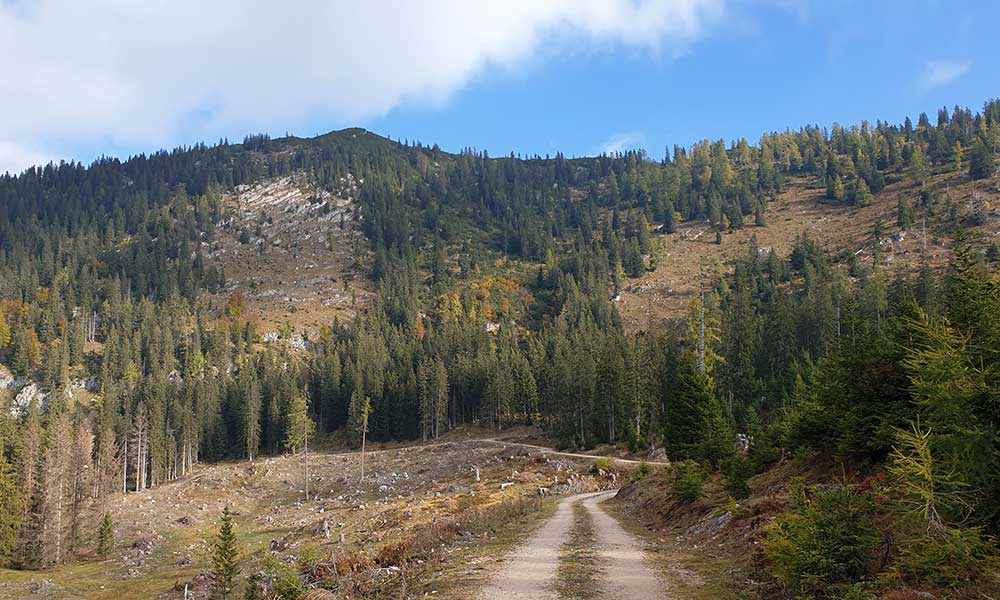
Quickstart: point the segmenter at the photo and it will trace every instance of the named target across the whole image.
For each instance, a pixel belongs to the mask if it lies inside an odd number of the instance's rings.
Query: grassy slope
[[[701,287],[707,285],[715,269],[714,264],[746,253],[751,237],[755,234],[760,248],[770,248],[787,257],[797,236],[805,232],[833,256],[846,249],[859,252],[858,257],[862,264],[871,265],[871,234],[877,220],[882,218],[887,236],[896,231],[897,202],[902,199],[914,206],[919,206],[920,187],[904,173],[900,181],[886,186],[865,208],[825,203],[825,190],[807,178],[794,178],[788,181],[782,194],[767,206],[765,227],[749,226],[724,235],[722,245],[716,245],[714,233],[706,222],[685,222],[672,234],[659,234],[658,269],[630,283],[617,305],[626,323],[632,329],[654,329],[665,320],[686,316],[688,304]],[[932,207],[937,214],[927,222],[927,261],[934,267],[944,266],[948,259],[949,240],[944,225],[946,197],[949,193],[961,213],[967,212],[972,194],[976,193],[988,200],[990,220],[979,229],[989,238],[1000,242],[1000,187],[997,180],[973,183],[965,171],[944,170],[933,175],[926,185],[942,190],[942,198]],[[918,269],[922,259],[921,225],[919,221],[904,238],[883,249],[884,266],[891,273],[901,269],[911,273]]]

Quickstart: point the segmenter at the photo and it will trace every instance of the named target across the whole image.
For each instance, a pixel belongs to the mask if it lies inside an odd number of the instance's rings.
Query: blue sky
[[[557,57],[535,63],[516,75],[490,74],[473,81],[444,106],[430,108],[400,107],[364,125],[379,133],[437,143],[448,150],[470,145],[498,154],[510,152],[592,154],[606,147],[642,147],[658,158],[668,144],[688,145],[703,138],[756,140],[761,133],[809,124],[850,124],[879,119],[897,122],[926,110],[933,120],[937,107],[958,105],[978,110],[986,99],[1000,94],[1000,51],[996,50],[995,24],[1000,21],[1000,2],[883,2],[808,3],[794,10],[761,4],[742,7],[743,16],[711,32],[676,58],[619,46],[587,56]]]
[[[193,0],[151,0],[141,5],[120,0],[96,0],[83,8],[67,0],[0,0],[0,64],[7,74],[0,85],[0,172],[54,159],[90,160],[103,154],[119,156],[251,133],[310,135],[356,125],[395,138],[417,139],[455,151],[470,146],[492,153],[591,155],[606,150],[642,147],[658,159],[669,144],[689,145],[702,138],[755,139],[763,132],[804,125],[889,120],[957,104],[978,110],[984,100],[999,94],[1000,54],[993,43],[1000,2],[749,0],[519,0],[490,4],[457,0],[341,2],[303,0],[294,11],[263,0],[218,0],[207,7]]]

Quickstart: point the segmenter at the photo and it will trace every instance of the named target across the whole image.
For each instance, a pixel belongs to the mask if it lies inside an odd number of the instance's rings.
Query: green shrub
[[[274,591],[276,596],[281,600],[295,600],[308,591],[307,587],[296,573],[286,573],[274,581]]]
[[[747,482],[752,474],[752,469],[749,460],[737,456],[723,462],[721,468],[724,478],[727,490],[731,497],[738,500],[746,498],[750,496],[750,490]]]
[[[954,587],[977,582],[986,574],[997,567],[997,551],[994,541],[975,528],[962,528],[956,525],[969,508],[964,491],[965,485],[952,470],[941,464],[932,450],[934,438],[930,430],[915,424],[909,429],[897,430],[889,470],[899,494],[899,515],[895,524],[898,546],[898,556],[891,569],[892,573],[909,582]]]
[[[591,467],[591,472],[596,474],[600,471],[604,471],[605,473],[610,472],[614,469],[614,462],[611,458],[602,457],[594,460],[594,461]]]
[[[850,584],[842,584],[831,587],[827,592],[827,596],[841,600],[872,600],[878,597],[872,590],[872,585],[864,582],[857,582]]]
[[[243,600],[263,600],[264,595],[261,589],[262,585],[264,585],[265,578],[259,573],[252,573],[247,579]]]
[[[685,461],[673,464],[673,480],[672,482],[673,492],[676,497],[684,502],[692,502],[696,500],[701,496],[706,477],[703,467],[694,461]]]
[[[653,473],[653,467],[644,461],[640,461],[637,471],[637,478],[641,480],[646,478],[648,476]]]
[[[837,585],[854,582],[869,572],[872,559],[881,537],[874,525],[875,505],[870,495],[842,487],[806,495],[797,499],[794,507],[769,528],[763,551],[770,564],[773,575],[784,587],[794,593],[819,595]]]
[[[648,447],[648,443],[645,437],[636,437],[632,431],[629,436],[628,444],[630,453],[635,454],[641,452]]]
[[[323,552],[317,544],[313,543],[305,543],[298,552],[297,560],[298,566],[303,570],[311,568],[323,560]]]
[[[997,549],[993,541],[976,529],[949,528],[928,530],[923,527],[921,534],[906,536],[899,544],[899,554],[891,569],[893,573],[908,582],[952,588],[979,582],[989,573],[998,568]]]

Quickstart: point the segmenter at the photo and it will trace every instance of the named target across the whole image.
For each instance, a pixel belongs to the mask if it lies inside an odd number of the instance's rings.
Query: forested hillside
[[[1000,290],[995,152],[1000,141],[1000,102],[990,101],[978,113],[957,108],[903,123],[805,128],[763,135],[757,143],[706,141],[654,158],[641,151],[589,158],[492,156],[470,150],[456,154],[351,128],[312,139],[255,137],[89,165],[51,165],[0,178],[0,358],[5,369],[0,400],[0,564],[32,569],[65,562],[93,544],[97,518],[110,495],[141,490],[187,474],[197,462],[256,457],[299,447],[301,422],[311,419],[321,433],[344,430],[348,440],[392,440],[436,438],[457,424],[538,424],[560,446],[586,448],[605,442],[665,447],[671,460],[697,460],[736,483],[803,448],[877,466],[893,457],[901,484],[887,494],[922,506],[922,517],[947,534],[949,558],[992,555],[990,536],[1000,532]],[[247,247],[241,262],[275,251],[267,231],[283,218],[280,205],[241,220],[233,217],[241,189],[287,177],[301,177],[316,193],[307,197],[318,215],[339,211],[327,224],[332,261],[340,230],[359,228],[367,245],[329,281],[329,295],[349,289],[348,271],[373,291],[352,314],[312,330],[280,332],[281,315],[253,313],[254,292],[243,280],[231,281],[218,249],[225,234]],[[700,292],[683,297],[690,315],[653,328],[625,327],[616,300],[623,291],[668,267],[663,241],[690,223],[704,223],[711,246],[751,230],[743,249],[698,274]],[[803,233],[785,251],[756,242],[772,227],[767,209],[792,187],[820,190],[810,201],[836,213],[880,203],[885,188],[908,186],[913,201],[898,193],[893,215],[840,248]],[[929,234],[951,249],[944,261],[913,260],[905,269],[884,261],[888,245],[920,227],[925,253]],[[832,576],[789,567],[788,588],[856,580],[864,569],[852,562]],[[911,561],[903,577],[924,577],[928,566]],[[751,441],[747,456],[737,452],[736,435]],[[908,544],[926,544],[913,524]]]

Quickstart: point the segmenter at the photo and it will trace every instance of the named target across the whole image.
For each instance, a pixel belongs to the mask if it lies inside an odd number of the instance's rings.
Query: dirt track
[[[616,463],[638,465],[644,463],[651,465],[664,466],[670,465],[669,462],[627,459],[577,453],[563,452],[557,451],[547,447],[524,443],[501,440],[490,438],[481,438],[477,439],[468,440],[468,442],[473,442],[490,443],[499,445],[524,448],[530,450],[544,452],[550,455],[590,460],[606,458]]]
[[[653,567],[644,557],[641,542],[624,530],[618,522],[599,507],[598,503],[613,496],[615,492],[609,492],[583,499],[583,504],[589,511],[593,521],[597,540],[598,561],[603,565],[606,576],[603,582],[602,590],[604,597],[610,598],[634,600],[659,600],[667,597],[664,586]]]
[[[608,491],[574,495],[560,501],[556,514],[508,557],[504,566],[489,585],[478,594],[479,600],[555,600],[559,597],[555,590],[561,549],[569,538],[573,525],[573,505],[579,502],[588,510],[593,520],[596,533],[595,548],[603,575],[600,582],[600,597],[635,600],[655,600],[667,598],[664,592],[664,585],[643,555],[642,544],[626,531],[597,504],[613,496],[616,491]]]
[[[637,460],[578,453],[564,452],[555,450],[549,447],[493,438],[470,438],[449,441],[428,443],[415,443],[368,451],[368,455],[383,453],[393,453],[403,449],[412,448],[421,448],[426,449],[460,444],[467,445],[487,444],[501,447],[522,448],[534,452],[543,453],[550,456],[587,460],[606,459],[618,464],[639,465],[643,463],[654,466],[670,466],[670,462],[643,460]],[[358,456],[360,452],[352,450],[347,452],[326,453],[327,456]]]

